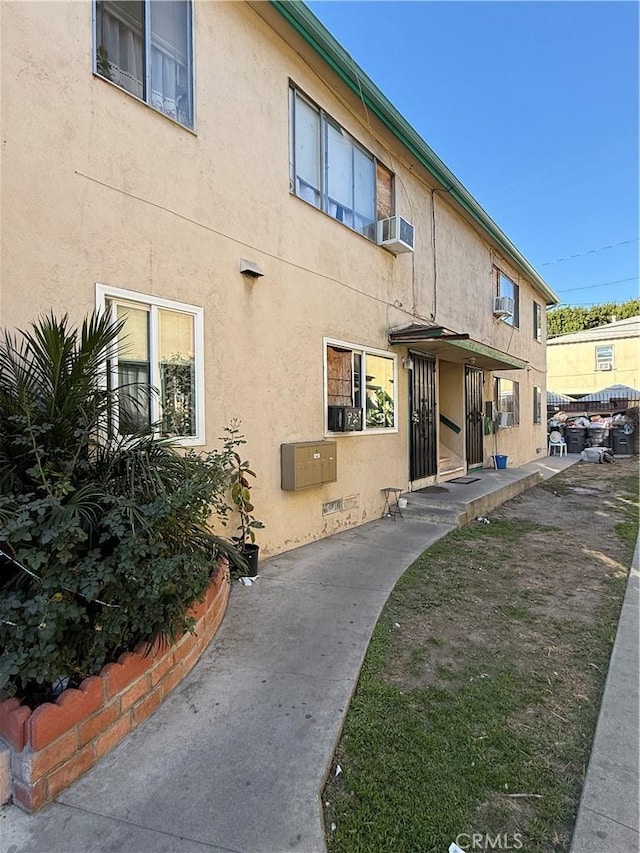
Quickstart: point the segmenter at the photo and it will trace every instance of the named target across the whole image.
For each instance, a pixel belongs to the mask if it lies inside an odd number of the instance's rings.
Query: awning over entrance
[[[419,352],[438,356],[447,361],[461,363],[468,363],[486,370],[524,369],[527,365],[526,361],[482,343],[472,340],[467,333],[457,333],[442,326],[423,324],[414,324],[401,328],[396,328],[389,331],[389,345],[410,346]]]

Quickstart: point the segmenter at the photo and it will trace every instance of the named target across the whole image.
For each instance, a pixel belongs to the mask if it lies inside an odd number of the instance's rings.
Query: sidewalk
[[[0,824],[1,853],[89,853],[107,851],[122,853],[204,853],[208,851],[240,851],[244,853],[322,853],[324,838],[319,798],[373,627],[400,574],[418,555],[452,528],[423,521],[385,518],[300,548],[263,563],[263,574],[254,587],[234,586],[224,624],[197,665],[155,714],[53,803],[32,817],[11,806]]]
[[[636,853],[640,850],[639,817],[640,782],[640,745],[639,672],[640,538],[637,543],[608,673],[588,769],[584,785],[571,847],[571,853]]]
[[[263,574],[254,587],[234,587],[224,624],[195,668],[155,714],[94,768],[36,816],[28,816],[13,806],[0,812],[0,853],[203,853],[208,850],[235,853],[321,853],[325,848],[319,798],[372,631],[385,601],[404,569],[452,527],[412,517],[397,520],[381,519],[273,558],[262,565]],[[529,477],[532,469],[551,476],[579,459],[554,457],[511,471],[510,482]],[[501,480],[491,471],[479,472],[483,494],[501,489]],[[458,503],[465,487],[450,487]],[[601,844],[596,849],[601,853],[614,853]]]

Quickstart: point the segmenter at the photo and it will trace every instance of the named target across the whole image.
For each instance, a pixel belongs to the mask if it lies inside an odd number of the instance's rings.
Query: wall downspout
[[[436,234],[435,198],[435,193],[439,190],[432,189],[430,194],[431,196],[431,217],[432,221],[431,234],[431,241],[433,256],[433,310],[431,316],[434,322],[436,321],[437,309],[437,257]]]

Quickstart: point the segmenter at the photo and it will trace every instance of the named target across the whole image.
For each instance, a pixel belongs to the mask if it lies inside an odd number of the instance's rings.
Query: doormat
[[[447,481],[448,483],[461,484],[469,484],[480,480],[480,478],[474,477],[459,477]]]
[[[437,493],[448,492],[448,489],[440,486],[429,486],[421,489],[416,490],[416,493]]]

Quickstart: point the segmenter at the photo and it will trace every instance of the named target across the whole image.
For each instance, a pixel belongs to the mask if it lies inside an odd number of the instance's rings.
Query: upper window
[[[609,371],[613,370],[614,364],[614,345],[602,345],[595,347],[596,363],[595,371]]]
[[[189,128],[193,128],[191,0],[96,0],[95,29],[95,70],[97,74],[121,87],[172,119]]]
[[[123,329],[119,336],[117,357],[108,366],[108,381],[113,388],[128,389],[120,396],[118,411],[114,415],[114,427],[122,434],[151,427],[163,436],[180,439],[181,443],[193,445],[204,443],[202,308],[151,297],[144,297],[135,292],[105,287],[97,285],[98,305],[111,313],[113,319],[123,321]]]
[[[534,301],[533,304],[533,339],[539,342],[542,342],[542,306],[538,303]]]
[[[392,216],[392,174],[358,143],[335,121],[292,87],[290,91],[290,186],[293,193],[368,238],[375,240],[375,221]]]
[[[396,356],[339,342],[325,342],[325,363],[327,419],[327,431],[334,432],[387,430],[396,428]]]
[[[499,378],[495,378],[495,389],[494,397],[496,408],[498,412],[506,413],[506,423],[501,424],[505,426],[519,425],[519,383],[511,380]]]
[[[501,271],[497,270],[497,290],[496,295],[499,297],[509,297],[513,299],[513,315],[504,317],[504,322],[513,326],[519,329],[519,286]]]

